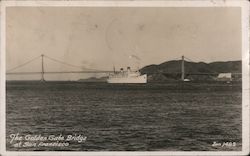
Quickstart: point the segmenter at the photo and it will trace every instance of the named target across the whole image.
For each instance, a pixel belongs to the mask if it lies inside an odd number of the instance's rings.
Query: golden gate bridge
[[[55,58],[42,54],[38,56],[33,58],[26,62],[17,66],[7,70],[6,73],[6,75],[36,75],[40,74],[41,76],[41,81],[45,81],[45,74],[59,74],[78,73],[84,73],[89,74],[94,73],[107,74],[115,72],[114,70],[104,70],[92,69],[81,66],[71,64]],[[190,59],[184,56],[181,56],[171,60],[182,60],[181,63],[180,72],[175,73],[171,72],[160,72],[163,74],[180,74],[181,76],[181,80],[184,80],[186,75],[218,75],[219,73],[215,71],[211,71],[210,73],[189,73],[185,72],[185,62],[187,59],[187,62],[195,62]],[[46,71],[45,66],[45,59],[47,59],[54,62],[71,67],[73,67],[82,70],[74,71]],[[40,59],[41,63],[41,70],[39,71],[25,72],[21,71],[21,72],[16,71],[16,70],[21,68],[39,59]],[[236,75],[241,75],[241,73],[232,73]],[[151,73],[146,73],[149,74],[153,74]]]

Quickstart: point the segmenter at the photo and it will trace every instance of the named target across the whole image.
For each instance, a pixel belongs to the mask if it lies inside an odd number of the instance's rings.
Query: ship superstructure
[[[121,68],[120,71],[115,71],[114,69],[114,73],[111,73],[108,78],[107,81],[109,83],[147,83],[147,75],[145,74],[141,75],[141,74],[138,70],[136,71],[132,71],[130,67],[129,68],[128,66],[126,71]]]

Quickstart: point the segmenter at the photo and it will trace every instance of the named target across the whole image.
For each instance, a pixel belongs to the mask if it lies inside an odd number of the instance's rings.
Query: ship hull
[[[133,77],[119,77],[117,78],[115,77],[107,79],[107,82],[110,83],[147,83],[147,76],[145,73],[144,75]]]

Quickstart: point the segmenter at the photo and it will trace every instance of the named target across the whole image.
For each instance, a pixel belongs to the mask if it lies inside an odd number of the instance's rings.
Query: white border
[[[119,155],[124,156],[131,155],[135,156],[148,155],[212,155],[249,155],[249,87],[250,89],[249,82],[249,2],[246,0],[229,1],[225,0],[217,0],[203,1],[199,0],[195,1],[184,1],[179,0],[177,1],[2,1],[1,4],[1,52],[0,59],[1,57],[0,68],[0,85],[1,89],[0,96],[0,120],[1,125],[0,134],[0,155],[53,155],[87,155],[91,156],[98,155],[106,156],[107,155]],[[243,82],[242,89],[243,93],[242,114],[242,151],[226,151],[222,152],[212,151],[192,151],[188,152],[170,151],[162,152],[164,151],[140,152],[106,152],[102,151],[96,152],[47,152],[43,151],[39,152],[14,152],[6,151],[5,137],[6,124],[5,113],[5,55],[6,51],[5,30],[5,23],[6,7],[11,7],[13,6],[30,6],[28,7],[37,6],[46,7],[51,6],[55,7],[68,6],[72,7],[76,6],[89,7],[153,7],[241,7],[242,11],[241,17],[242,25],[242,78]]]

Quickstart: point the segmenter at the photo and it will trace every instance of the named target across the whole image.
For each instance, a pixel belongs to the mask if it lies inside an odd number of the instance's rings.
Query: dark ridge
[[[200,62],[191,62],[185,61],[185,77],[194,80],[214,80],[218,75],[218,73],[232,73],[234,77],[234,73],[241,73],[242,70],[241,61],[235,61],[215,62],[210,63]],[[144,67],[139,71],[143,74],[147,74],[148,76],[148,80],[151,81],[157,81],[174,80],[178,80],[180,79],[181,71],[181,65],[182,61],[180,60],[172,60],[174,61],[169,61],[162,63],[158,65],[149,65]]]

